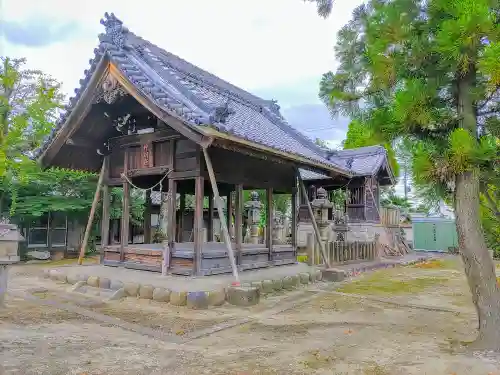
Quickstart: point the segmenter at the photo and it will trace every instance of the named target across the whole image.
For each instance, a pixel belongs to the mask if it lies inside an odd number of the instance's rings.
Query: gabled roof
[[[59,132],[63,128],[90,84],[93,76],[101,67],[105,56],[136,89],[164,112],[180,120],[194,131],[204,135],[212,135],[215,128],[217,134],[223,134],[264,146],[277,151],[298,156],[310,160],[313,164],[324,166],[326,170],[336,171],[347,176],[359,174],[371,174],[385,154],[369,152],[362,150],[348,150],[331,153],[327,152],[287,123],[280,113],[280,108],[274,100],[265,100],[235,86],[164,50],[129,31],[117,17],[107,12],[101,22],[105,27],[106,33],[99,35],[100,44],[94,51],[95,57],[90,60],[90,68],[86,70],[84,79],[80,80],[80,88],[75,90],[75,95],[69,102],[64,113],[37,155],[43,155]],[[355,159],[350,168],[347,162],[351,156]]]
[[[382,146],[376,145],[374,146],[370,146],[351,149],[347,149],[336,151],[332,151],[328,157],[330,161],[343,168],[352,170],[355,174],[362,175],[375,175],[381,168],[385,167],[390,168],[388,164],[387,150]]]
[[[278,150],[304,157],[320,164],[336,169],[325,157],[323,150],[311,140],[290,126],[280,114],[279,107],[275,101],[262,99],[243,90],[211,74],[139,37],[124,27],[121,21],[114,16],[106,13],[101,23],[105,26],[106,33],[99,36],[100,42],[99,47],[94,50],[95,56],[90,62],[91,68],[85,72],[85,78],[80,81],[80,88],[75,90],[76,96],[71,98],[64,114],[38,154],[42,154],[62,127],[80,98],[102,58],[106,55],[109,59],[131,83],[167,113],[175,116],[194,129],[203,133],[203,128],[214,128],[221,132]],[[231,114],[225,118],[218,117],[217,112],[226,108]]]

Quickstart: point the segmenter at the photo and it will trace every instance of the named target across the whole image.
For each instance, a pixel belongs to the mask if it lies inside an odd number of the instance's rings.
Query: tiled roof
[[[63,126],[88,85],[102,58],[107,55],[110,60],[137,89],[167,113],[182,120],[196,131],[210,125],[220,131],[281,151],[300,156],[336,169],[345,171],[346,175],[357,174],[371,174],[385,155],[377,148],[365,148],[371,152],[361,149],[340,151],[329,154],[308,138],[289,125],[280,113],[279,107],[275,101],[262,99],[225,81],[166,51],[130,32],[113,14],[106,14],[101,22],[105,27],[106,33],[99,36],[100,44],[94,51],[95,56],[90,61],[90,68],[85,71],[85,76],[80,82],[80,88],[75,90],[75,96],[70,99],[65,112],[42,147],[38,151],[37,158],[48,148],[57,133]],[[231,114],[221,117],[216,114],[225,107]],[[351,156],[355,159],[350,167],[348,160]]]
[[[100,41],[99,48],[95,49],[95,57],[90,62],[91,68],[85,72],[85,78],[80,81],[81,87],[75,90],[76,96],[71,98],[64,114],[37,156],[43,152],[65,122],[85,89],[101,58],[106,54],[114,65],[145,95],[166,112],[181,119],[195,129],[207,125],[213,126],[218,130],[278,150],[301,156],[326,165],[333,166],[325,157],[324,151],[311,140],[297,131],[286,122],[279,112],[279,107],[274,101],[261,99],[207,72],[137,36],[124,27],[121,21],[114,16],[106,13],[101,23],[106,27],[106,33],[99,36]],[[217,109],[227,105],[232,114],[221,120],[215,115]]]
[[[372,175],[378,172],[380,168],[384,166],[387,162],[387,150],[382,146],[377,145],[375,146],[371,146],[352,149],[348,149],[336,151],[332,151],[328,157],[329,160],[342,168],[350,170],[359,175]]]

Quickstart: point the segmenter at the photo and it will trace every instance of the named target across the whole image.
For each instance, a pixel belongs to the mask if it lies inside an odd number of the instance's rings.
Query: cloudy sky
[[[298,0],[108,0],[104,1],[90,0],[83,2],[60,0],[0,0],[0,54],[15,57],[26,57],[30,67],[40,69],[60,80],[66,93],[72,95],[98,43],[97,35],[105,30],[99,22],[106,11],[115,13],[131,31],[175,54],[241,87],[267,99],[277,99],[290,123],[311,137],[317,137],[337,143],[344,138],[348,120],[342,118],[332,119],[317,97],[319,79],[324,72],[335,68],[334,44],[337,30],[349,20],[352,11],[362,0],[338,1],[333,16],[325,20],[316,15],[315,5]]]

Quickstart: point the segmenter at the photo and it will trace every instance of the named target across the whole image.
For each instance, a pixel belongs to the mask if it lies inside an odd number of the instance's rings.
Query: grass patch
[[[416,264],[412,266],[413,268],[426,269],[456,269],[457,267],[457,263],[455,260],[449,259],[433,259],[428,261]]]
[[[364,375],[390,375],[389,371],[387,370],[383,367],[377,364],[374,365],[364,369],[363,371]]]
[[[358,294],[377,294],[381,295],[396,294],[406,294],[420,292],[432,286],[446,283],[449,280],[439,277],[420,277],[400,280],[392,278],[382,271],[378,271],[362,279],[341,286],[338,290],[340,292]]]
[[[305,368],[317,370],[319,369],[328,368],[334,363],[335,359],[333,356],[326,355],[317,350],[308,353],[305,359],[300,362]]]

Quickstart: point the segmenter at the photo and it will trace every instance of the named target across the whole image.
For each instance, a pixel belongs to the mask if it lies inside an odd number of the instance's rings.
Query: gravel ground
[[[85,310],[108,315],[139,326],[164,332],[181,338],[217,324],[244,318],[249,319],[246,323],[183,343],[168,342],[77,314],[9,295],[6,309],[0,310],[0,374],[84,374],[88,375],[169,374],[183,375],[200,374],[288,374],[321,374],[402,375],[409,374],[500,375],[500,356],[488,353],[469,353],[462,344],[474,339],[477,322],[464,277],[453,265],[438,269],[425,269],[412,267],[384,270],[357,279],[348,289],[353,295],[340,295],[323,291],[298,291],[293,294],[271,296],[258,306],[246,310],[228,306],[204,311],[195,311],[147,301],[128,299],[123,302],[93,304],[73,298],[65,298],[65,286],[35,277],[41,266],[15,267],[11,275],[10,286],[14,294],[29,291],[39,298],[71,304]],[[296,297],[310,296],[309,302],[282,312],[276,312]],[[397,289],[401,281],[411,283],[418,279],[419,290],[409,293],[409,287]],[[439,307],[450,311],[432,311],[408,306],[414,304]],[[360,282],[364,279],[371,282],[379,277],[388,283],[376,282],[372,291]],[[439,284],[421,283],[425,278],[439,278]],[[358,285],[360,293],[373,299],[361,299],[353,285]],[[379,301],[383,298],[391,298],[392,304]],[[310,289],[319,289],[317,284]]]

